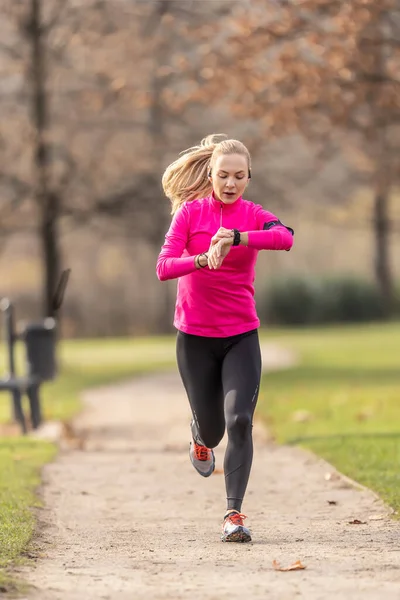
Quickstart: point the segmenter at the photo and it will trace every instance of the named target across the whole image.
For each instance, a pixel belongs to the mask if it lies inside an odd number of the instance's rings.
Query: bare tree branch
[[[55,6],[53,10],[53,14],[47,22],[43,23],[43,30],[44,34],[47,34],[53,30],[60,22],[65,16],[65,10],[68,5],[68,0],[54,0]]]

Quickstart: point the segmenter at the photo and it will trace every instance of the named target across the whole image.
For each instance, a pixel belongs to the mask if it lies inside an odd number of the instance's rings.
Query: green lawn
[[[40,469],[44,463],[49,461],[55,456],[55,446],[49,443],[37,442],[26,439],[3,438],[0,442],[0,593],[13,590],[17,584],[13,579],[7,567],[18,558],[30,539],[35,524],[31,508],[38,505],[38,500],[34,491],[40,482]]]
[[[296,444],[306,447],[327,460],[342,472],[379,493],[397,512],[400,508],[400,324],[389,324],[272,332],[267,336],[277,340],[281,344],[296,351],[301,361],[297,366],[287,371],[272,373],[264,376],[259,406],[259,411],[278,442]]]
[[[81,341],[67,341],[62,343],[59,354],[60,368],[60,376],[53,382],[44,385],[42,391],[44,419],[66,420],[80,409],[79,393],[86,388],[112,382],[150,370],[164,368],[174,364],[174,338],[151,338],[147,339],[116,339]],[[14,581],[9,567],[19,556],[31,538],[34,526],[34,519],[30,509],[39,503],[35,491],[40,482],[40,468],[55,456],[56,450],[53,444],[21,437],[1,438],[0,445],[0,596],[2,591],[11,591],[19,585]],[[0,407],[0,422],[8,422],[10,418],[10,401],[7,394],[3,392]],[[19,351],[18,358],[19,374],[23,373],[23,358]],[[0,364],[4,362],[4,348],[0,348]]]

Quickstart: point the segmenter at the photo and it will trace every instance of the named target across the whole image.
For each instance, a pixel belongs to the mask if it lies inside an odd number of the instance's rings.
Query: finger
[[[227,229],[222,228],[217,231],[212,238],[213,240],[218,239],[230,238],[233,237],[232,231]]]
[[[217,233],[211,238],[211,242],[214,243],[216,243],[222,239],[224,239],[231,236],[224,233]]]
[[[221,240],[223,236],[221,234],[217,233],[211,239],[212,246],[213,245],[217,243],[217,242]]]

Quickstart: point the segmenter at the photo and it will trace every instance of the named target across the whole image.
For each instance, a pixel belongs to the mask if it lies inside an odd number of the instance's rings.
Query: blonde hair
[[[170,199],[172,206],[172,215],[176,212],[184,202],[207,196],[212,190],[212,185],[208,178],[208,172],[213,167],[216,157],[220,155],[238,154],[243,155],[247,158],[249,170],[251,166],[250,152],[242,142],[232,139],[217,140],[221,136],[226,138],[225,134],[211,134],[202,140],[199,145],[190,148],[182,152],[180,157],[167,167],[162,178],[162,184],[165,195]]]

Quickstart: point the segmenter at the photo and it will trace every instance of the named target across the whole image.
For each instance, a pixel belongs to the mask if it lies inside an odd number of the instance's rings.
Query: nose
[[[235,186],[235,182],[234,179],[228,179],[226,183],[226,187],[229,188],[233,188]]]

